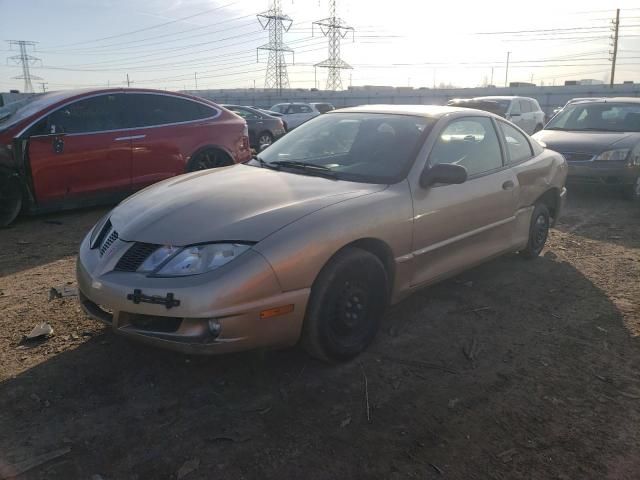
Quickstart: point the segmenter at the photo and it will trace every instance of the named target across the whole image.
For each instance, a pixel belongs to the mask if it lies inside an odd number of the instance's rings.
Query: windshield
[[[279,162],[301,162],[328,170],[337,178],[351,181],[371,183],[396,183],[406,176],[415,158],[418,149],[435,120],[429,118],[400,115],[365,113],[339,113],[318,116],[297,128],[260,153],[260,159],[275,165]],[[316,169],[307,169],[298,172],[310,174]]]
[[[39,111],[41,107],[41,102],[34,101],[44,96],[33,95],[5,105],[5,106],[0,109],[0,131],[5,130],[26,118]]]
[[[640,103],[612,103],[588,102],[568,105],[553,118],[545,128],[549,130],[592,131],[635,132],[640,132]]]

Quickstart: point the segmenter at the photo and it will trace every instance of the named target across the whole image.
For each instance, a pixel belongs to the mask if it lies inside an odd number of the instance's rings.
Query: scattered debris
[[[39,339],[44,337],[46,338],[50,337],[53,333],[53,329],[51,325],[45,322],[37,324],[32,330],[25,338],[27,340],[32,340]]]
[[[500,453],[496,456],[504,463],[507,463],[511,461],[513,457],[517,452],[516,448],[511,448]]]
[[[44,220],[45,225],[46,224],[57,225],[63,225],[63,222],[58,220],[48,219],[46,220]]]
[[[351,416],[350,416],[346,418],[340,423],[340,427],[343,428],[351,424],[352,420]]]
[[[466,287],[472,287],[473,285],[473,281],[467,281],[462,284],[462,285]]]
[[[484,306],[480,307],[471,309],[467,309],[461,310],[463,309],[453,310],[448,312],[449,314],[460,313],[474,313],[482,311],[491,310],[492,310],[492,308],[488,306]]]
[[[443,475],[443,472],[441,468],[440,468],[436,465],[430,462],[428,463],[439,475]]]
[[[98,474],[94,474],[91,476],[91,480],[105,480],[103,479],[105,478]]]
[[[0,464],[0,478],[8,478],[6,479],[17,477],[45,463],[65,455],[71,451],[71,447],[67,447],[59,449],[44,454],[38,455],[32,458],[13,465],[8,465]]]
[[[200,462],[199,458],[195,457],[195,458],[189,460],[185,462],[177,472],[177,479],[179,480],[185,477],[199,468]]]
[[[15,243],[18,245],[30,245],[31,243],[31,242],[23,240],[19,240]]]
[[[395,363],[411,367],[427,369],[434,369],[443,371],[452,374],[458,374],[458,372],[443,365],[432,363],[415,360],[403,359],[386,355],[380,355],[381,359]]]
[[[451,409],[455,408],[455,407],[460,401],[460,399],[459,398],[456,398],[449,400],[448,404],[448,408]]]
[[[479,347],[476,336],[474,335],[469,346],[463,346],[463,352],[465,356],[469,361],[474,362],[476,359],[479,352]]]
[[[367,420],[370,424],[371,421],[370,408],[369,398],[368,387],[368,380],[366,374],[362,365],[362,363],[359,363],[363,375],[364,385],[365,401]]]
[[[78,289],[75,287],[70,287],[65,285],[58,287],[51,287],[49,293],[49,301],[56,299],[68,297],[77,296],[78,294]]]

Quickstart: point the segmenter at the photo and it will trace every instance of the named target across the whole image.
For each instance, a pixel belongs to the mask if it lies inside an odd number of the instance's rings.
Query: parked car
[[[581,97],[577,98],[574,98],[569,100],[564,106],[560,106],[553,109],[552,115],[551,119],[552,118],[564,108],[569,105],[574,103],[586,101],[597,101],[602,99],[602,97]]]
[[[274,117],[279,118],[282,120],[285,131],[288,131],[288,126],[284,117],[282,113],[277,112],[252,106],[250,107],[253,108],[263,113]]]
[[[22,108],[11,110],[13,104],[7,105],[5,115],[0,108],[0,227],[11,223],[23,208],[31,213],[116,201],[150,184],[185,172],[228,165],[250,159],[247,125],[240,118],[207,100],[182,94],[142,89],[107,89],[103,90],[73,90],[49,93],[33,97]]]
[[[533,137],[566,156],[569,166],[569,182],[574,183],[608,185],[620,188],[627,198],[634,200],[640,199],[640,98],[605,98],[595,100],[591,99],[569,104],[546,125],[544,129]]]
[[[537,100],[528,97],[506,96],[488,96],[486,97],[478,97],[470,99],[455,99],[448,102],[447,105],[484,110],[502,116],[516,125],[530,135],[542,129],[545,123],[545,115],[538,104]]]
[[[542,251],[549,228],[560,214],[565,196],[566,162],[559,153],[544,149],[514,125],[490,113],[438,106],[385,106],[348,107],[313,119],[288,134],[247,163],[166,180],[124,201],[97,223],[81,243],[77,272],[80,301],[86,313],[110,326],[115,332],[155,345],[191,353],[214,354],[260,347],[289,346],[301,341],[312,355],[332,361],[350,359],[366,348],[376,334],[385,307],[428,285],[501,254],[516,251],[531,259]]]
[[[247,123],[249,132],[250,146],[258,151],[263,145],[270,145],[276,140],[286,133],[282,119],[274,117],[253,108],[244,106],[224,104],[223,107],[235,113],[244,119]]]
[[[274,105],[270,110],[281,113],[286,121],[288,130],[293,129],[310,119],[321,114],[325,113],[334,109],[333,105],[326,103],[295,103],[282,103]]]

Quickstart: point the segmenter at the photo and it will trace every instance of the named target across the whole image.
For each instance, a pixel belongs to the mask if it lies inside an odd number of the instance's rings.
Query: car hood
[[[640,140],[640,133],[628,132],[600,132],[594,131],[584,132],[552,130],[541,130],[532,137],[543,142],[551,149],[561,153],[566,152],[574,152],[587,153],[595,155],[611,148],[626,148],[633,145]]]
[[[213,241],[248,241],[257,242],[274,232],[308,214],[338,202],[383,190],[387,186],[333,180],[322,177],[297,174],[239,164],[232,166],[174,177],[152,186],[130,197],[113,210],[110,220],[122,240],[180,246]]]

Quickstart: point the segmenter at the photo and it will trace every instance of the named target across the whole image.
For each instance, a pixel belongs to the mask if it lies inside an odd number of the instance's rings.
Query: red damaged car
[[[251,155],[246,123],[238,116],[207,100],[178,93],[141,89],[104,89],[102,90],[62,91],[33,96],[0,109],[0,226],[7,226],[22,210],[32,213],[105,203],[113,203],[146,186],[172,176],[192,171],[218,167],[248,160]]]

